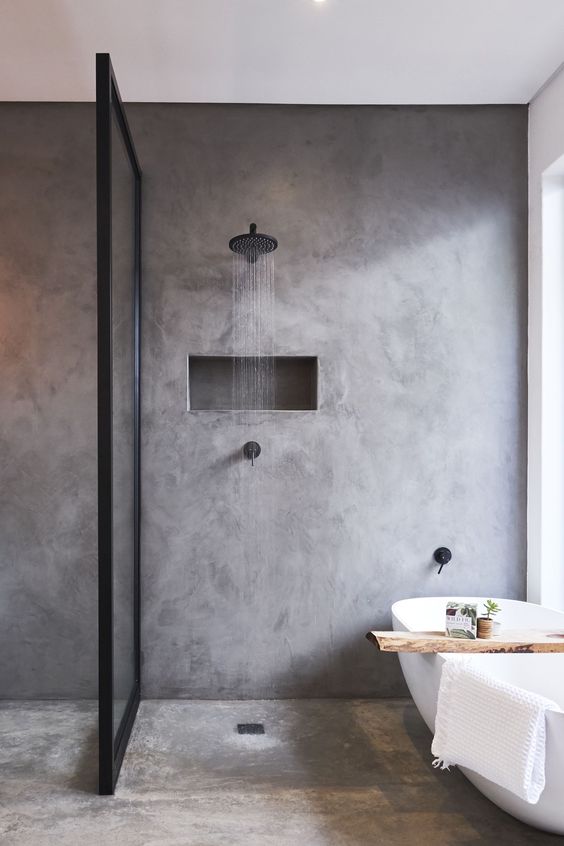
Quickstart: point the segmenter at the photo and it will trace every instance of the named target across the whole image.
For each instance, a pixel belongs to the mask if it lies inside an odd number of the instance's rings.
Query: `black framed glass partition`
[[[97,53],[96,62],[98,342],[98,480],[99,612],[99,793],[113,793],[138,707],[140,694],[140,635],[139,558],[140,476],[140,292],[141,268],[140,223],[141,213],[141,172],[109,55]]]

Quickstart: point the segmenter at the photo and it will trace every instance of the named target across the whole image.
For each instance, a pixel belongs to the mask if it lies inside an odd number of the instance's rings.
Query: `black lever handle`
[[[452,558],[452,554],[451,550],[445,547],[440,547],[435,550],[433,555],[435,562],[440,565],[438,572],[440,574],[444,566],[450,562]]]
[[[255,441],[251,441],[244,444],[243,451],[246,458],[251,460],[252,467],[254,467],[254,459],[258,457],[261,452],[261,448],[259,444]]]

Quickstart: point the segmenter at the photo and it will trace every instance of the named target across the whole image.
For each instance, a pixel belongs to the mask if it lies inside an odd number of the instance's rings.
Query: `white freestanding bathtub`
[[[546,785],[538,803],[534,805],[527,803],[505,789],[465,768],[460,768],[463,773],[487,798],[518,819],[535,827],[558,834],[564,835],[564,713],[548,712],[547,717],[546,756]],[[464,656],[488,672],[518,686],[551,698],[564,710],[564,654],[531,654],[478,654]],[[434,731],[439,685],[444,661],[461,660],[461,656],[453,654],[399,653],[400,663],[413,700],[430,730]],[[422,631],[444,630],[446,600],[455,599],[478,603],[480,612],[484,597],[440,597],[407,599],[396,602],[392,607],[393,630]],[[498,619],[506,629],[535,629],[564,632],[564,613],[529,603],[504,599],[496,599],[502,608]]]

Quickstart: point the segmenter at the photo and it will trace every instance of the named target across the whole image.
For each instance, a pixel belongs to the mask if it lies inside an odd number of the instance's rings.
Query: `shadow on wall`
[[[286,673],[275,679],[272,689],[292,691],[290,698],[296,697],[306,699],[323,697],[348,698],[358,698],[361,689],[360,696],[368,698],[381,697],[383,691],[389,691],[387,696],[400,697],[409,695],[399,667],[398,656],[389,654],[383,654],[365,639],[365,634],[371,628],[375,628],[373,623],[364,629],[359,628],[357,637],[347,640],[339,640],[339,648],[327,648],[322,654],[314,653],[307,655],[291,655],[291,673]]]

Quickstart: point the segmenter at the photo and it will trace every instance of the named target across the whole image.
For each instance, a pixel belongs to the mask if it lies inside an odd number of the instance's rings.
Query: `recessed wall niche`
[[[249,399],[245,402],[241,400],[240,392],[233,389],[237,371],[243,360],[232,356],[216,356],[188,355],[187,360],[187,407],[189,411],[235,411],[248,410],[271,411],[315,411],[318,407],[318,358],[314,356],[278,356],[247,359],[251,367],[266,374],[272,380],[274,388],[262,395],[260,389],[250,392]],[[269,398],[265,405],[264,396]]]

